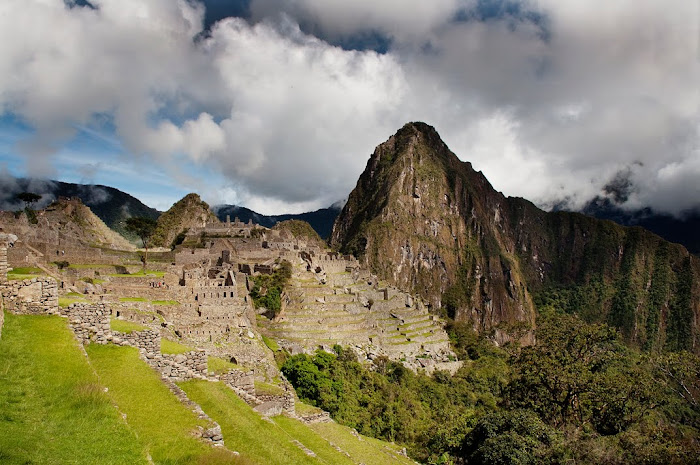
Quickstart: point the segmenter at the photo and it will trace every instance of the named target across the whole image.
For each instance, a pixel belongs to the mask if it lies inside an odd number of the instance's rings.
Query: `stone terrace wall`
[[[2,299],[0,296],[0,339],[2,336],[2,330],[4,323],[4,306],[2,303]]]
[[[204,350],[197,350],[186,353],[174,355],[170,354],[162,354],[160,358],[154,356],[149,363],[153,366],[164,376],[176,380],[183,380],[198,377],[207,377],[207,356]]]
[[[8,255],[8,242],[5,238],[0,238],[0,284],[7,282]]]
[[[79,341],[84,344],[93,343],[102,344],[113,343],[119,345],[136,347],[145,361],[151,366],[161,373],[164,378],[178,381],[194,378],[204,378],[207,374],[207,355],[203,350],[199,350],[177,355],[161,354],[159,333],[154,330],[135,331],[130,333],[123,333],[110,330],[110,315],[111,311],[104,303],[92,304],[83,304],[75,303],[66,308],[61,310],[62,314],[68,317],[70,326]]]
[[[227,385],[242,390],[251,396],[255,396],[254,372],[252,371],[247,372],[236,370],[232,370],[227,373],[220,375],[220,379]]]
[[[113,331],[113,335],[112,342],[121,345],[129,345],[135,347],[146,354],[160,354],[160,336],[158,332],[153,330],[144,330],[142,331],[134,331],[130,333],[124,333]]]
[[[113,337],[110,325],[110,310],[103,304],[72,304],[65,308],[60,310],[61,314],[67,316],[69,320],[69,325],[78,340],[83,344],[88,344],[92,342],[99,344],[106,344],[112,341]]]
[[[50,277],[40,277],[19,281],[9,281],[2,286],[2,295],[7,309],[13,313],[32,314],[57,313],[58,305],[58,286],[56,280]]]

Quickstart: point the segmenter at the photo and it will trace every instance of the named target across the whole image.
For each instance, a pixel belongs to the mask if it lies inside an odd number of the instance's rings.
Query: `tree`
[[[542,321],[537,330],[537,344],[523,349],[513,364],[515,376],[508,389],[510,401],[517,407],[530,409],[539,414],[543,420],[556,427],[571,422],[579,425],[589,420],[591,416],[591,405],[597,387],[602,384],[602,377],[613,362],[620,359],[619,342],[615,330],[605,325],[587,324],[575,316],[564,316]]]
[[[30,209],[33,205],[43,197],[41,195],[31,192],[21,192],[15,196],[19,200],[23,201],[25,204],[25,208],[29,207]]]
[[[22,192],[17,194],[15,198],[24,202],[25,206],[24,210],[29,222],[33,224],[37,224],[38,220],[36,214],[32,208],[34,203],[41,199],[41,195],[31,192]]]
[[[125,225],[126,231],[136,234],[141,240],[145,251],[143,258],[143,269],[146,270],[148,249],[149,243],[156,227],[156,221],[150,218],[144,217],[131,217],[126,220]]]

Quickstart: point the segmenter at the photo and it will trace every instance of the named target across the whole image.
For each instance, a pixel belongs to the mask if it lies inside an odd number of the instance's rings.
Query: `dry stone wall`
[[[39,277],[20,281],[8,281],[2,287],[2,295],[7,309],[13,313],[32,314],[57,313],[58,303],[58,286],[55,279],[48,277]]]
[[[0,236],[0,284],[7,282],[8,260],[8,241],[4,238]]]
[[[0,296],[0,339],[2,336],[2,330],[4,323],[4,306],[2,303],[2,299]]]
[[[67,316],[69,321],[69,325],[78,340],[83,344],[88,344],[92,342],[99,344],[106,344],[112,341],[113,336],[110,326],[110,310],[103,304],[97,304],[93,305],[76,303],[60,310],[61,314]]]
[[[227,385],[234,388],[239,389],[251,396],[255,396],[254,372],[250,371],[246,372],[238,370],[232,370],[227,373],[220,375],[220,379]]]

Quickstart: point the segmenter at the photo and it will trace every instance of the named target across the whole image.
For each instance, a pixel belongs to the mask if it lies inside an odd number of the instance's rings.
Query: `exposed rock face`
[[[151,239],[153,246],[170,247],[173,241],[180,232],[190,229],[197,228],[201,228],[210,223],[219,223],[219,221],[210,209],[208,204],[202,200],[197,194],[192,193],[187,195],[177,202],[167,211],[160,216],[157,221],[157,227]]]
[[[0,212],[0,227],[21,237],[25,242],[29,242],[35,245],[48,244],[47,249],[58,247],[63,248],[70,247],[83,248],[87,245],[124,250],[132,250],[136,248],[120,235],[106,226],[104,222],[77,198],[60,198],[43,209],[35,212],[36,218],[35,222],[30,221],[25,212],[17,215],[13,212]]]
[[[458,320],[471,321],[478,330],[504,330],[515,336],[515,329],[528,329],[534,326],[534,298],[543,306],[553,298],[559,299],[558,305],[568,311],[578,311],[589,320],[606,321],[620,328],[627,338],[642,345],[697,349],[700,290],[696,278],[700,273],[700,261],[681,246],[671,244],[640,228],[627,228],[574,213],[546,213],[524,199],[507,198],[493,189],[482,173],[473,170],[470,163],[462,162],[452,153],[433,128],[423,123],[409,123],[375,150],[348,201],[335,223],[330,242],[344,253],[353,253],[377,275],[400,288],[419,294],[435,308],[443,307]]]

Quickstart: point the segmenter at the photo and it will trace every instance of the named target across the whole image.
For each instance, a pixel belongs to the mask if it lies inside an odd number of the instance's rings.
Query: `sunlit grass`
[[[85,297],[85,296],[79,293],[74,292],[70,292],[62,296],[59,297],[58,300],[59,307],[67,307],[73,303],[84,303],[89,302]]]
[[[264,420],[230,389],[220,382],[215,383],[198,380],[179,383],[190,399],[199,404],[210,417],[219,423],[222,428],[225,443],[229,449],[238,451],[260,465],[273,464],[298,465],[319,463],[318,459],[308,456],[292,442],[293,438],[287,435],[282,429]],[[324,463],[342,463],[334,461]]]
[[[108,276],[115,277],[157,277],[161,278],[164,277],[165,273],[164,271],[148,270],[145,271],[141,270],[133,273],[122,273],[108,274]]]
[[[334,422],[323,422],[309,425],[309,428],[313,430],[326,439],[336,445],[349,454],[356,460],[367,465],[381,465],[394,463],[395,464],[415,465],[415,462],[408,458],[397,454],[401,448],[397,445],[364,436],[359,439],[357,435],[352,434],[350,428],[338,424]]]
[[[149,329],[149,328],[143,325],[134,322],[117,319],[112,318],[110,321],[110,328],[114,331],[116,331],[129,334],[135,331],[141,331]]]
[[[274,352],[276,352],[280,350],[279,346],[276,341],[268,337],[263,335],[262,337],[263,341],[268,348]]]
[[[261,395],[281,396],[285,394],[285,390],[276,385],[256,380],[255,383],[255,388],[256,394]]]
[[[109,395],[126,415],[127,420],[145,446],[155,463],[176,463],[181,464],[198,463],[201,457],[211,452],[211,448],[194,437],[198,426],[207,427],[207,422],[201,420],[178,400],[161,381],[157,373],[139,359],[137,349],[130,347],[121,347],[110,345],[97,345],[93,344],[86,347],[91,362],[101,379],[109,389]]]
[[[146,464],[146,455],[134,432],[122,420],[81,351],[77,342],[67,326],[67,320],[56,316],[16,315],[7,314],[0,344],[0,464],[57,464],[61,463],[84,464]]]
[[[14,268],[7,273],[8,280],[19,280],[30,279],[41,276],[45,275],[44,271],[39,268],[33,267],[18,267]]]
[[[195,348],[190,346],[185,345],[178,342],[163,338],[161,341],[161,353],[166,354],[170,354],[175,355],[184,353],[189,352],[195,350]]]
[[[236,364],[218,357],[212,356],[208,356],[208,371],[212,371],[217,374],[227,373],[229,371],[233,369],[240,369],[240,366]]]

